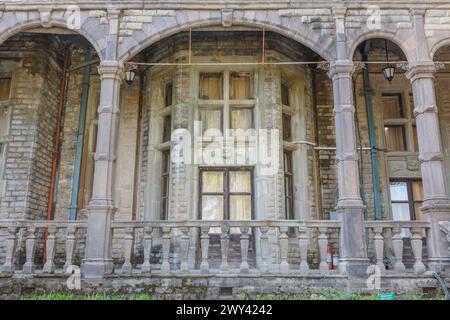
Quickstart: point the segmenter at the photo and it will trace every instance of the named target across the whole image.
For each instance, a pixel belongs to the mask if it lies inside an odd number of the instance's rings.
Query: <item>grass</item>
[[[23,297],[23,300],[160,300],[156,296],[147,294],[125,295],[111,294],[103,293],[87,294],[82,296],[78,295],[62,293],[51,293],[49,294],[34,294],[27,296]]]
[[[304,295],[260,295],[238,294],[236,297],[237,300],[379,300],[376,294],[369,295],[342,293],[344,292],[325,292],[323,293]],[[51,293],[49,294],[34,294],[23,297],[23,300],[161,300],[157,296],[148,294],[123,295],[102,293],[80,295],[61,293]],[[397,296],[397,300],[445,300],[445,296],[412,295],[414,296]]]

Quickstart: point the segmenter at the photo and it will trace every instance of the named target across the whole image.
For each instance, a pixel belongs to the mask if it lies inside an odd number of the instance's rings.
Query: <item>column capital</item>
[[[116,79],[114,80],[122,81],[125,75],[125,71],[123,63],[119,61],[109,60],[103,60],[97,68],[98,72],[100,76],[101,80],[106,79]]]
[[[333,79],[336,76],[351,76],[355,70],[355,66],[352,60],[335,60],[330,63],[330,67],[329,69],[328,76]]]
[[[405,75],[411,82],[413,82],[417,79],[422,78],[434,78],[434,73],[441,67],[432,61],[424,61],[426,62],[409,63],[406,69],[407,69]]]

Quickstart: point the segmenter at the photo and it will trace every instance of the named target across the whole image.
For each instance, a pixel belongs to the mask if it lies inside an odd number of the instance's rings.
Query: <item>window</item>
[[[170,106],[172,105],[173,93],[173,87],[172,82],[167,82],[165,86],[165,107]]]
[[[284,141],[291,141],[292,139],[292,134],[291,117],[289,114],[285,113],[283,113],[282,118],[282,127],[283,133],[282,131]]]
[[[418,152],[417,135],[413,113],[412,97],[411,94],[406,102],[406,106],[403,102],[403,98],[402,94],[396,93],[390,93],[388,94],[383,94],[381,100],[381,108],[384,124],[385,147],[388,152],[408,151],[413,152]]]
[[[171,135],[172,129],[171,131],[172,126],[171,119],[171,114],[169,113],[163,116],[163,142],[166,142],[171,140]]]
[[[170,161],[171,163],[170,154],[170,150],[164,150],[162,153],[162,159],[161,182],[161,217],[160,215],[161,220],[168,220],[169,204],[169,188],[170,184],[169,180],[170,168]]]
[[[286,106],[290,106],[289,91],[290,91],[289,88],[286,83],[282,82],[281,85],[281,96],[282,104]]]
[[[0,101],[2,101],[9,100],[10,96],[11,78],[9,77],[1,77],[0,80]]]
[[[421,180],[399,180],[397,181],[391,181],[390,186],[390,190],[392,211],[393,219],[402,221],[407,220],[421,220],[421,215],[420,208],[422,207],[423,201],[423,188]]]
[[[214,129],[218,130],[223,134],[226,129],[242,129],[246,130],[254,127],[254,122],[253,115],[255,103],[254,96],[254,76],[252,72],[239,72],[226,70],[222,72],[205,73],[205,72],[200,73],[199,80],[198,118],[202,123],[202,132],[204,133],[209,129]]]
[[[284,150],[284,173],[285,195],[285,219],[294,219],[293,204],[293,181],[292,158],[292,151]]]
[[[385,129],[386,149],[389,151],[406,151],[406,147],[405,130],[404,126],[400,125],[385,125]]]
[[[8,115],[7,108],[3,107],[0,107],[0,196],[2,193],[2,185],[1,181],[3,177],[4,157],[5,159],[6,148],[5,139],[7,134],[8,126]]]
[[[253,187],[252,178],[252,170],[249,168],[238,168],[231,167],[227,168],[200,168],[200,188],[199,211],[200,218],[204,220],[252,220]],[[217,233],[221,231],[215,228],[211,228],[211,233]],[[239,230],[232,228],[231,232],[239,234]]]

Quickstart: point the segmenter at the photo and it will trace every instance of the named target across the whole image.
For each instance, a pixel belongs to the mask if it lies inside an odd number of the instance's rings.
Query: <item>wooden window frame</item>
[[[401,128],[402,130],[403,141],[404,149],[402,150],[388,150],[386,135],[386,132],[385,135],[385,139],[386,151],[389,152],[406,152],[410,151],[408,149],[407,136],[406,138],[407,132],[406,131],[405,125],[401,124],[385,124],[384,126],[384,130],[387,128]]]
[[[390,179],[389,183],[396,182],[406,183],[408,200],[392,200],[391,198],[391,204],[397,203],[402,204],[408,203],[410,211],[410,219],[412,220],[416,220],[416,215],[417,217],[415,206],[417,204],[423,204],[423,200],[415,200],[412,186],[413,182],[422,182],[422,180],[420,179]],[[392,211],[392,206],[391,209]]]
[[[255,219],[254,210],[254,183],[253,179],[254,167],[243,166],[245,167],[199,167],[199,183],[198,206],[198,219],[202,221],[202,196],[223,196],[223,220],[230,220],[229,203],[230,196],[234,195],[249,196],[251,197],[251,219],[254,220]],[[231,192],[229,189],[229,173],[233,171],[243,171],[250,172],[250,182],[251,192]],[[223,192],[203,192],[203,172],[208,172],[206,171],[215,172],[219,171],[223,172]]]
[[[160,209],[161,207],[160,216],[160,220],[168,220],[168,211],[169,191],[166,195],[167,189],[167,185],[170,185],[170,168],[171,160],[170,158],[171,154],[170,149],[166,149],[161,151],[161,156],[162,162],[160,180],[161,178],[160,189]],[[168,160],[166,156],[169,158]]]
[[[288,220],[293,220],[295,219],[294,210],[294,195],[293,188],[294,184],[293,181],[294,177],[293,170],[293,151],[291,150],[287,150],[285,149],[283,153],[284,180],[284,185],[285,193],[284,191],[285,201],[285,206],[289,206],[289,212],[291,216],[288,216],[286,209],[285,210],[285,219]],[[286,182],[287,178],[290,181],[288,182],[291,193],[289,195],[286,189]],[[285,165],[286,161],[284,157],[286,157],[287,154],[289,159],[288,161],[290,168],[286,168]]]

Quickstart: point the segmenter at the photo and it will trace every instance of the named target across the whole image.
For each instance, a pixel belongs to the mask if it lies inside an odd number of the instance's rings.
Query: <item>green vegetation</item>
[[[377,294],[368,295],[358,294],[352,294],[340,292],[322,292],[324,293],[319,293],[300,295],[261,295],[239,294],[234,297],[239,300],[378,300]],[[131,295],[109,294],[104,292],[102,293],[79,295],[63,293],[35,294],[23,297],[24,300],[159,300],[162,298],[157,296],[148,294],[135,294]],[[424,295],[414,295],[412,296],[397,296],[396,299],[401,300],[445,300],[445,296],[441,295],[434,296]]]

